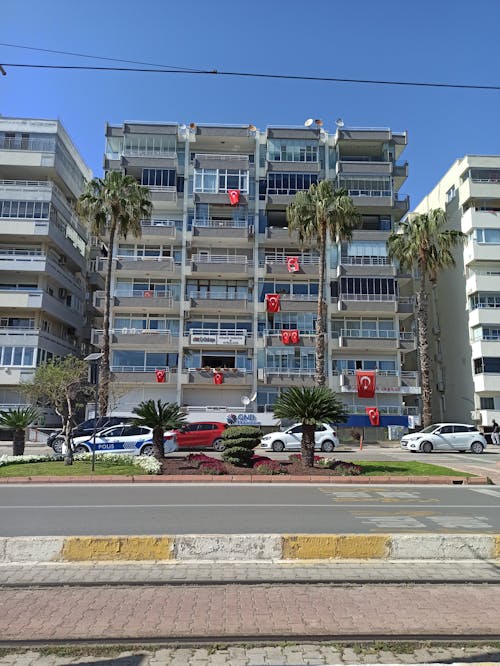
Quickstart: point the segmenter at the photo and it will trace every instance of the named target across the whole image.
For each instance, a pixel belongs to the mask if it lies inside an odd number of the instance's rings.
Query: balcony
[[[148,186],[151,193],[151,199],[153,203],[176,203],[178,198],[177,192],[177,188],[174,184],[173,186]]]
[[[0,386],[17,386],[29,382],[33,377],[35,372],[35,368],[23,367],[13,367],[5,366],[0,368]]]
[[[269,329],[262,332],[262,340],[265,348],[272,347],[295,347],[299,346],[302,347],[307,346],[314,347],[316,339],[316,331],[299,329],[299,343],[295,345],[291,344],[285,346],[281,338],[282,331],[279,329]]]
[[[4,253],[0,250],[0,271],[31,273],[44,273],[51,277],[59,284],[66,288],[77,292],[82,298],[84,290],[84,286],[79,281],[75,279],[71,273],[63,268],[61,264],[44,254],[28,254],[23,250],[10,250]]]
[[[192,255],[191,260],[191,272],[197,276],[204,275],[209,277],[218,278],[245,277],[253,272],[253,262],[252,258],[246,255],[210,254],[202,253]]]
[[[175,386],[177,382],[177,368],[163,368],[144,366],[111,366],[112,380],[118,384],[145,385],[170,386]],[[165,370],[165,382],[157,382],[156,370]]]
[[[395,276],[397,272],[396,267],[388,257],[380,256],[343,256],[340,260],[338,270],[338,276],[344,275],[347,276],[375,276],[379,277],[386,276]]]
[[[124,349],[129,348],[133,349],[137,348],[142,349],[158,349],[177,348],[179,339],[178,336],[173,336],[169,331],[154,329],[146,329],[125,328],[121,329],[110,329],[110,343]],[[102,348],[104,340],[102,330],[93,329],[91,335],[91,341],[93,345]]]
[[[253,303],[250,299],[250,294],[245,294],[231,293],[221,294],[217,292],[212,293],[204,291],[190,291],[187,296],[189,305],[188,307],[199,311],[214,313],[247,312],[252,312]]]
[[[461,219],[461,229],[463,233],[468,234],[475,228],[495,228],[498,224],[498,211],[489,211],[477,210],[473,208],[469,208],[463,215]],[[500,202],[500,196],[499,198],[499,204]]]
[[[116,291],[114,297],[115,307],[145,310],[151,310],[164,312],[169,311],[178,311],[180,306],[179,301],[175,299],[171,293],[164,293],[152,290],[134,290],[124,291]]]
[[[398,333],[395,331],[374,331],[355,329],[342,329],[339,335],[338,342],[339,348],[352,350],[373,351],[390,351],[395,352],[398,348]]]
[[[80,331],[83,323],[83,317],[81,313],[67,306],[63,301],[59,300],[47,292],[41,289],[26,290],[24,289],[0,289],[0,303],[2,308],[6,310],[11,309],[15,312],[19,309],[40,310],[44,310],[50,315],[79,331]]]
[[[194,160],[194,167],[198,169],[230,169],[244,171],[248,171],[250,167],[249,156],[241,154],[226,154],[196,153]]]
[[[282,312],[311,312],[317,309],[318,296],[313,294],[282,294],[280,297],[280,308]]]
[[[474,386],[474,391],[477,393],[485,393],[489,394],[494,393],[498,393],[500,390],[500,373],[478,373],[473,376]]]
[[[180,276],[180,264],[175,264],[173,257],[124,256],[117,256],[115,260],[116,262],[116,271],[121,275],[134,275],[139,274],[140,276],[159,275],[167,277]],[[103,259],[99,261],[102,266],[103,271],[108,259]]]
[[[157,240],[162,239],[180,242],[182,234],[182,220],[160,219],[152,219],[150,220],[141,220],[141,237],[146,240],[150,238]]]
[[[227,348],[251,346],[254,337],[244,329],[191,329],[188,335],[184,336],[183,341],[184,346],[188,346],[205,347],[205,346]]]
[[[476,307],[469,311],[469,327],[471,328],[480,325],[500,325],[500,307]]]
[[[253,373],[237,368],[215,370],[213,369],[199,369],[189,368],[182,373],[182,384],[199,385],[212,385],[216,389],[224,389],[225,387],[250,386],[253,384]],[[215,372],[220,372],[223,376],[223,380],[222,384],[215,384],[214,379]]]
[[[390,393],[413,394],[417,395],[421,393],[421,389],[419,385],[419,376],[418,372],[402,371],[399,373],[386,371],[376,371],[376,393]],[[339,376],[341,392],[357,392],[357,378],[354,370],[343,370]]]
[[[471,271],[466,281],[466,293],[469,295],[478,292],[495,292],[499,288],[500,280],[500,270],[486,270],[476,269],[478,270]]]
[[[500,182],[497,178],[472,179],[469,177],[459,186],[459,198],[460,206],[471,199],[479,200],[484,199],[500,199]]]
[[[369,313],[394,313],[398,311],[398,299],[396,295],[392,294],[340,294],[338,300],[332,298],[332,302],[337,302],[339,310],[350,312]]]
[[[480,261],[495,262],[499,260],[500,252],[500,244],[490,243],[478,243],[474,241],[472,242],[468,241],[464,247],[464,262],[466,266],[476,261]]]
[[[340,159],[336,165],[336,171],[337,175],[354,176],[390,176],[393,172],[393,166],[392,162],[387,162],[371,160],[346,160]]]
[[[491,357],[500,357],[500,337],[496,336],[484,336],[480,339],[478,339],[471,342],[472,358]],[[500,391],[500,384],[499,389]]]
[[[264,238],[261,240],[266,241],[272,241],[277,244],[284,245],[294,245],[298,247],[299,243],[298,238],[296,233],[290,233],[288,227],[269,226],[266,229]]]
[[[278,369],[268,367],[258,370],[258,381],[275,387],[305,386],[310,387],[315,386],[314,369],[309,368],[297,369]]]
[[[56,354],[64,355],[70,353],[74,353],[77,346],[77,341],[74,336],[70,337],[60,337],[39,329],[31,329],[8,327],[2,327],[0,330],[0,346],[18,346],[39,347],[42,341],[44,348]]]
[[[206,191],[197,191],[195,190],[193,194],[193,199],[195,203],[200,203],[221,205],[230,204],[229,198],[227,190],[220,190],[216,192]],[[248,192],[240,189],[239,205],[248,206]]]
[[[265,268],[265,273],[268,275],[286,276],[291,274],[288,268],[287,261],[287,257],[280,259],[269,256],[259,263],[260,266]],[[299,264],[299,270],[293,273],[293,275],[307,275],[318,276],[319,272],[319,259],[316,257],[302,257],[295,255],[289,255],[292,256],[297,256]]]
[[[219,219],[215,218],[199,219],[194,218],[192,222],[192,239],[193,243],[199,240],[204,240],[221,241],[232,244],[249,240],[253,235],[254,229],[253,225],[248,225],[248,219],[234,221],[236,220]]]

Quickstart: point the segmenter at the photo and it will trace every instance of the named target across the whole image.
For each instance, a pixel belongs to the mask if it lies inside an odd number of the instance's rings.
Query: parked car
[[[302,437],[302,424],[296,424],[283,431],[274,432],[263,436],[260,443],[261,448],[277,452],[285,450],[300,450]],[[339,442],[335,429],[330,424],[322,424],[315,427],[315,450],[326,452],[331,452],[338,446]]]
[[[128,417],[121,415],[109,416],[89,419],[79,424],[74,428],[72,430],[72,438],[76,437],[89,436],[93,435],[94,430],[94,426],[96,423],[96,431],[100,431],[108,427],[124,423],[131,421],[133,417]],[[64,443],[64,438],[62,430],[57,430],[49,434],[46,444],[53,448],[54,452],[60,454]]]
[[[474,426],[465,424],[451,423],[438,423],[425,428],[418,432],[406,435],[401,438],[401,447],[412,452],[417,452],[430,453],[435,450],[438,451],[457,451],[461,452],[470,451],[479,455],[487,446],[486,437]]]
[[[152,432],[152,428],[144,426],[125,424],[120,424],[105,429],[96,434],[95,445],[96,452],[100,452],[121,453],[133,455],[153,455]],[[91,452],[93,447],[93,432],[91,436],[85,435],[73,439],[74,452],[78,453]],[[171,433],[165,433],[164,438],[164,453],[170,453],[176,451],[178,448],[175,435]]]
[[[176,437],[179,449],[212,448],[217,451],[223,451],[225,447],[222,437],[223,432],[229,426],[222,422],[204,422],[187,423],[181,430],[171,431]]]

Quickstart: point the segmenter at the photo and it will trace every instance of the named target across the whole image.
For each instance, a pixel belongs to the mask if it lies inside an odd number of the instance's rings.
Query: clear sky
[[[317,0],[311,3],[304,0],[193,0],[184,3],[170,0],[84,0],[11,0],[0,7],[0,42],[196,68],[358,78],[486,84],[500,84],[500,0]],[[300,125],[307,117],[322,118],[327,130],[334,131],[336,118],[343,117],[346,127],[384,127],[409,131],[409,145],[403,156],[410,162],[409,178],[401,192],[410,195],[414,207],[458,157],[468,154],[500,154],[500,91],[453,90],[190,75],[72,72],[7,68],[8,77],[0,77],[0,114],[7,116],[60,118],[95,174],[101,176],[105,121],[121,123],[125,120],[234,123],[252,123],[261,129],[273,124]],[[0,46],[0,63],[116,64]]]

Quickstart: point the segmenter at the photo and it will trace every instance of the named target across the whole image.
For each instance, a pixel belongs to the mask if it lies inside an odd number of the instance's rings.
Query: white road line
[[[493,489],[481,488],[471,488],[472,491],[478,493],[489,495],[494,497],[500,500],[500,488]]]
[[[405,508],[415,510],[428,510],[434,512],[441,509],[482,509],[499,510],[491,504],[485,505],[444,505],[440,504],[424,505],[417,502],[410,504],[392,504],[372,502],[374,503],[339,503],[335,505],[330,503],[323,504],[217,504],[146,504],[128,505],[124,504],[112,505],[108,504],[102,505],[20,505],[0,506],[0,510],[18,510],[27,509],[31,510],[38,509],[60,509],[64,510],[85,509],[121,509],[152,508],[199,509],[210,508],[227,509],[231,510],[235,508],[264,508],[268,509],[277,508],[324,508],[338,510],[343,510],[347,508],[366,508],[388,510]]]

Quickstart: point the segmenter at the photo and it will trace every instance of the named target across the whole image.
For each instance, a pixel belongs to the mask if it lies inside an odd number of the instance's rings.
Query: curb
[[[93,476],[47,476],[25,477],[0,477],[0,484],[26,484],[105,483],[171,483],[179,484],[190,483],[243,483],[260,484],[264,483],[281,484],[308,483],[320,485],[331,484],[352,484],[367,485],[389,484],[462,485],[488,485],[492,483],[488,476],[461,477],[457,476],[341,476],[303,475],[299,476],[269,475],[262,476],[252,475],[217,475],[152,475],[130,476],[107,475]]]
[[[338,535],[334,534],[258,535],[209,535],[196,535],[52,537],[0,537],[0,563],[53,562],[138,561],[224,561],[229,562],[338,560],[482,560],[500,560],[500,534],[450,534]]]

